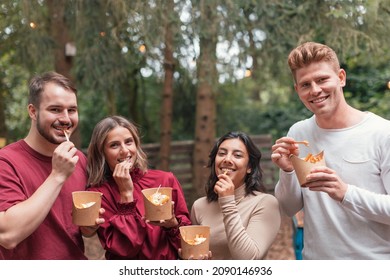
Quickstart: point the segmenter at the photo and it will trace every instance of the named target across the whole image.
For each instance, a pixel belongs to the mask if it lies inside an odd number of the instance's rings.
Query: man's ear
[[[344,69],[340,69],[338,74],[339,80],[340,78],[340,83],[341,87],[344,87],[346,84],[346,73]]]
[[[29,104],[28,107],[28,111],[29,115],[32,120],[36,120],[37,118],[37,111],[34,105],[33,104]]]

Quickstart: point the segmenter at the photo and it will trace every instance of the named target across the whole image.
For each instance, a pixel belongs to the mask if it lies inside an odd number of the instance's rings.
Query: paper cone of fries
[[[6,146],[6,142],[7,142],[5,137],[0,137],[0,148],[4,148],[2,147]]]
[[[181,238],[181,242],[182,258],[185,259],[193,258],[194,259],[199,259],[201,255],[208,255],[209,251],[210,226],[191,225],[189,226],[183,226],[179,227]]]
[[[313,167],[320,166],[326,166],[325,162],[324,153],[322,150],[321,152],[315,155],[310,154],[304,158],[300,158],[294,155],[291,155],[290,158],[292,162],[292,164],[295,170],[296,175],[301,186],[304,186],[306,183],[306,177],[310,172]]]
[[[102,193],[98,192],[82,191],[72,192],[73,205],[72,216],[73,223],[80,226],[92,226],[96,224],[96,219],[99,218],[99,211],[101,207],[101,201]]]
[[[161,187],[157,188],[151,188],[142,190],[144,202],[145,212],[145,218],[150,221],[168,220],[172,218],[172,199],[171,201],[172,193],[172,188],[168,187]]]

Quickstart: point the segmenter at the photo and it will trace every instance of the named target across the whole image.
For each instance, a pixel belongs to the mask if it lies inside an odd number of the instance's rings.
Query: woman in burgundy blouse
[[[120,116],[111,116],[102,120],[95,126],[87,152],[88,158],[89,190],[103,192],[102,206],[105,210],[103,217],[105,221],[98,230],[98,235],[103,246],[106,251],[106,259],[147,259],[151,260],[170,259],[177,259],[180,240],[179,226],[190,224],[189,214],[181,186],[176,177],[170,172],[147,169],[146,155],[142,150],[137,127],[126,119]],[[161,186],[172,188],[173,214],[172,219],[153,222],[144,220],[144,205],[141,190],[148,188],[155,188]]]

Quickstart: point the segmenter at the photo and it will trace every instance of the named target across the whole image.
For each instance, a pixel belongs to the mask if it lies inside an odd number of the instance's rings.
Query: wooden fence
[[[189,140],[187,141],[176,141],[172,142],[171,147],[170,170],[177,177],[183,188],[188,205],[190,208],[194,200],[198,198],[197,192],[192,186],[192,155],[195,141]],[[261,151],[262,155],[261,165],[264,173],[263,178],[267,191],[272,193],[277,180],[277,169],[271,160],[271,147],[273,143],[271,135],[251,135],[251,138]],[[153,169],[157,167],[159,158],[159,143],[153,143],[151,144],[143,144],[142,147],[147,155],[150,168]]]

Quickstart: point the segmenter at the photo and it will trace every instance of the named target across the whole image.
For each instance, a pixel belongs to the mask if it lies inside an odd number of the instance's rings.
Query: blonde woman
[[[177,259],[180,240],[179,226],[190,224],[189,215],[182,189],[176,177],[170,172],[148,169],[146,156],[142,149],[137,127],[126,119],[120,116],[111,116],[102,120],[95,126],[88,149],[88,156],[89,190],[103,192],[102,206],[105,210],[103,217],[107,221],[98,228],[98,235],[103,246],[106,251],[106,259],[148,259],[152,260],[167,259]],[[141,190],[148,188],[154,188],[161,186],[173,188],[172,199],[174,206],[172,219],[156,222],[149,222],[144,219],[144,206]]]

